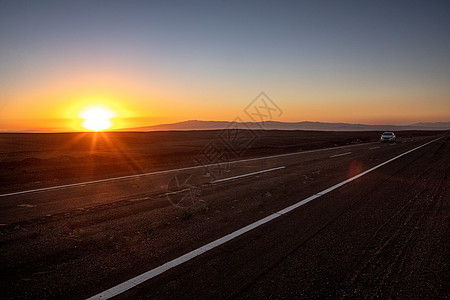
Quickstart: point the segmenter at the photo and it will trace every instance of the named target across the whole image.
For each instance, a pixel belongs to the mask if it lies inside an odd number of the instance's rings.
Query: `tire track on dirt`
[[[410,275],[415,281],[423,279],[423,274],[411,273],[411,265],[424,262],[420,256],[415,262],[411,256],[423,254],[416,243],[437,240],[436,244],[442,245],[442,239],[430,236],[429,232],[436,231],[436,236],[442,236],[442,228],[448,226],[442,221],[444,213],[442,209],[448,175],[449,158],[446,138],[433,147],[417,151],[415,155],[405,157],[401,164],[387,168],[375,175],[376,183],[368,179],[362,184],[363,190],[354,189],[353,196],[359,200],[347,208],[317,233],[278,261],[245,287],[230,297],[249,299],[256,296],[269,298],[280,294],[284,297],[306,298],[389,297],[405,294],[405,283],[403,277]],[[433,229],[418,232],[417,228],[427,228],[430,221],[434,221]],[[442,270],[442,267],[434,265],[430,271]],[[428,253],[439,256],[432,248],[428,248]],[[439,286],[439,282],[433,280],[429,286]],[[298,287],[292,289],[293,282],[300,283]],[[386,192],[393,192],[392,197],[386,197]],[[416,295],[426,295],[429,289]],[[397,284],[402,280],[403,287]],[[436,216],[441,220],[432,220]],[[324,263],[332,263],[324,267]],[[436,292],[437,295],[446,293]],[[444,274],[438,278],[445,278]],[[446,175],[442,176],[444,170]]]
[[[318,236],[324,231],[331,226],[354,207],[364,201],[365,201],[367,195],[371,194],[376,187],[371,188],[373,189],[369,189],[362,195],[345,207],[336,215],[327,222],[314,233],[297,244],[276,261],[266,267],[264,271],[260,272],[257,276],[240,289],[231,294],[231,295],[225,299],[233,299],[249,290],[253,284],[262,278],[273,270],[278,266],[288,257],[297,251],[303,246]],[[424,154],[423,150],[419,156],[412,159],[410,163],[403,166],[397,170],[397,172],[386,178],[384,178],[381,184],[388,181],[392,177],[406,169],[408,165],[420,159]],[[425,173],[426,171],[422,172]]]
[[[374,244],[382,246],[376,247],[370,251],[363,250],[363,255],[367,253],[369,257],[353,275],[349,282],[348,290],[360,295],[367,292],[367,287],[363,284],[367,282],[372,282],[372,291],[367,293],[375,297],[395,296],[396,287],[390,282],[397,282],[402,279],[401,275],[411,253],[410,249],[413,245],[414,241],[420,240],[421,236],[427,234],[417,230],[427,224],[426,220],[432,220],[437,213],[439,207],[442,207],[441,195],[444,185],[446,176],[442,177],[440,171],[432,167],[428,167],[422,171],[420,175],[416,177],[415,186],[420,188],[410,200],[390,217],[386,222],[382,224],[366,243],[370,245]],[[441,152],[445,147],[445,141],[434,152],[433,158],[442,157]],[[428,174],[426,183],[419,181]],[[388,228],[396,228],[396,230],[390,234]],[[427,213],[432,209],[432,214],[427,217]],[[428,195],[433,195],[432,199],[429,199]],[[386,265],[385,261],[391,261]],[[392,285],[388,288],[386,285]],[[448,174],[448,166],[446,170]]]

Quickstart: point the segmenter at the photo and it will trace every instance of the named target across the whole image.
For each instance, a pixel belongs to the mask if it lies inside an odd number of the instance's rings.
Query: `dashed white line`
[[[333,158],[341,156],[343,156],[353,153],[351,152],[347,152],[345,153],[337,154],[329,157],[329,158]]]
[[[334,190],[367,174],[399,158],[423,147],[442,138],[442,137],[433,140],[422,145],[405,152],[348,179],[320,192],[298,202],[288,207],[240,229],[185,254],[162,265],[144,273],[89,298],[90,299],[108,299],[116,296],[139,285],[140,284],[153,278],[167,271],[192,259],[206,252],[230,241],[237,237],[242,235],[285,214],[288,213],[301,206]]]
[[[369,148],[369,150],[377,149],[381,147],[379,146],[375,147]]]
[[[231,180],[237,179],[250,176],[259,174],[273,171],[283,169],[286,167],[284,166],[280,167],[278,167],[254,172],[241,175],[230,177],[216,180],[209,182],[213,184]]]
[[[125,180],[133,178],[149,176],[166,174],[174,172],[184,171],[210,167],[217,166],[227,165],[237,163],[275,158],[296,155],[312,153],[332,150],[355,146],[359,146],[363,144],[356,145],[350,145],[318,149],[298,152],[276,155],[246,159],[213,164],[202,165],[182,168],[173,169],[161,171],[152,172],[116,177],[90,181],[56,186],[41,188],[9,193],[4,194],[0,194],[0,197],[4,197],[24,194],[49,191],[83,186],[93,184]],[[366,145],[372,143],[365,143]]]
[[[224,182],[237,179],[255,175],[273,171],[283,169],[286,167],[284,166],[280,167],[278,167],[254,172],[240,175],[235,176],[221,179],[215,180],[209,182],[207,183],[214,184]],[[190,189],[191,188],[187,188],[180,190],[166,193],[165,195],[170,195],[177,194],[183,192],[189,191]]]

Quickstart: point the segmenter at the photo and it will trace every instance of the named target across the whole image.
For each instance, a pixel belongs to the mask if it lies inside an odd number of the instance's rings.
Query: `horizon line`
[[[168,126],[173,126],[180,124],[191,122],[208,123],[223,123],[234,124],[232,123],[242,124],[261,125],[271,123],[278,123],[281,125],[309,124],[324,125],[334,126],[333,125],[359,126],[376,127],[393,127],[397,130],[450,130],[450,122],[443,121],[431,122],[425,121],[402,125],[396,124],[377,124],[357,123],[335,122],[309,121],[298,121],[290,122],[271,120],[254,122],[256,121],[244,121],[240,122],[236,121],[204,120],[191,119],[191,120],[180,121],[171,123],[164,123],[153,125],[147,125],[132,127],[124,127],[104,130],[100,131],[80,130],[48,129],[42,129],[4,130],[0,129],[0,133],[79,133],[112,132],[146,132],[169,131],[197,131],[220,130],[225,130],[228,128],[193,128],[157,129],[157,127]],[[242,130],[292,130],[315,131],[364,131],[361,129],[346,129],[338,128],[334,129],[328,128],[319,129],[307,128],[303,129],[299,128],[262,128],[239,128]],[[415,127],[422,127],[418,129],[413,129]],[[440,125],[445,125],[442,127],[438,126]],[[151,130],[151,128],[155,128],[155,130]],[[370,131],[370,127],[366,130]],[[410,129],[406,127],[413,127]]]

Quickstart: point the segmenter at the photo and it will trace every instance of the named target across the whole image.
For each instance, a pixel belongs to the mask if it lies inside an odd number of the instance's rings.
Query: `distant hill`
[[[326,131],[388,131],[417,130],[450,130],[450,122],[423,123],[419,123],[408,125],[371,125],[361,124],[339,123],[309,122],[311,121],[295,122],[280,122],[276,121],[258,122],[250,122],[236,123],[225,121],[210,121],[191,120],[174,123],[123,129],[120,131],[176,131],[199,130],[220,130],[228,128],[253,129],[278,130],[303,130]]]
[[[309,121],[297,122],[280,122],[276,121],[258,122],[247,122],[237,123],[226,121],[211,121],[189,120],[175,123],[129,128],[116,129],[115,131],[145,132],[150,131],[181,131],[204,130],[220,130],[229,128],[250,129],[277,130],[295,130],[318,131],[394,131],[417,130],[450,130],[450,122],[425,122],[408,125],[375,125],[361,124],[339,123],[313,122]],[[24,130],[16,131],[12,130],[4,131],[0,131],[0,133],[50,133],[67,132],[64,130],[53,130],[43,129],[41,130]]]
[[[424,122],[420,123],[416,123],[409,126],[414,126],[426,128],[437,128],[450,129],[450,122]]]

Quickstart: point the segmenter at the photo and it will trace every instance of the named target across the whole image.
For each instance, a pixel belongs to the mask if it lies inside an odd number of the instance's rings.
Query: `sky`
[[[263,91],[283,112],[272,120],[288,122],[311,121],[375,124],[409,124],[420,122],[450,122],[450,1],[322,1],[236,1],[232,0],[212,1],[42,1],[0,0],[0,131],[29,130],[82,131],[80,115],[89,106],[103,106],[115,112],[112,129],[169,123],[195,119],[231,121],[237,117],[246,120],[245,108]]]

